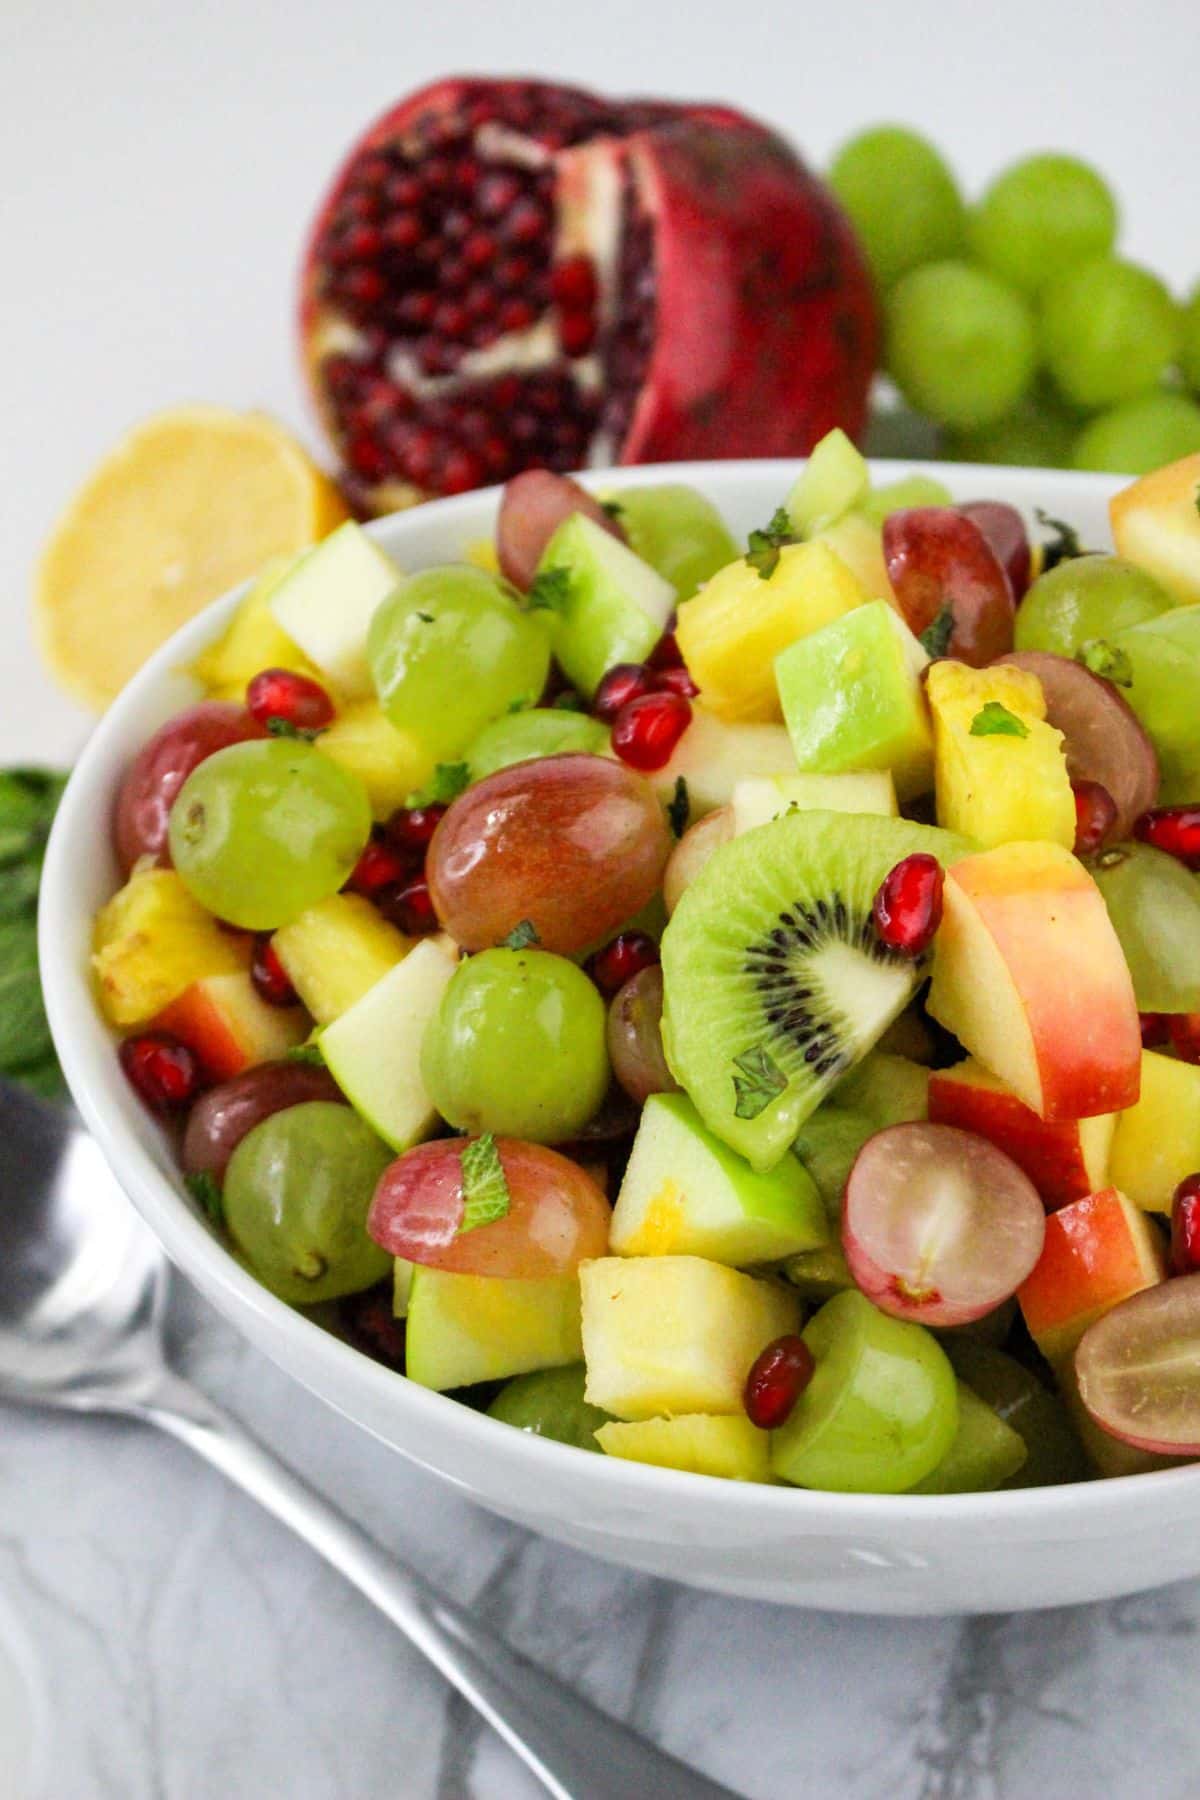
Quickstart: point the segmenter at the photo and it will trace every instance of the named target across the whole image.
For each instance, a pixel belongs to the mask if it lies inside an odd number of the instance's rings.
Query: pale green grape
[[[963,245],[965,210],[954,176],[936,148],[919,134],[899,126],[879,126],[860,133],[841,148],[830,165],[829,183],[854,224],[878,284],[885,289],[916,266],[955,255]]]
[[[1072,659],[1089,640],[1110,639],[1118,631],[1145,622],[1171,609],[1171,598],[1149,573],[1115,556],[1093,554],[1064,560],[1038,578],[1030,587],[1017,612],[1014,647],[1019,650],[1043,650]]]
[[[1186,382],[1193,391],[1200,395],[1200,285],[1198,285],[1181,312],[1181,333],[1180,368]]]
[[[421,1051],[422,1077],[436,1109],[452,1126],[470,1132],[487,1132],[544,1144],[564,1141],[577,1134],[597,1110],[609,1087],[605,1005],[588,977],[566,958],[540,950],[500,948],[483,951],[460,964],[445,992],[438,1012],[427,1028]]]
[[[1113,257],[1100,257],[1076,267],[1051,284],[1042,295],[1039,334],[1040,357],[1057,388],[1070,404],[1090,412],[1140,395],[1158,384],[1179,350],[1180,314],[1168,290],[1156,276],[1132,263]]]
[[[1073,459],[1075,468],[1140,475],[1200,451],[1200,405],[1180,393],[1159,392],[1126,402],[1094,418],[1080,433],[1074,445]]]
[[[1139,1010],[1154,1013],[1190,1013],[1200,1010],[1200,883],[1179,861],[1157,849],[1144,844],[1121,844],[1094,857],[1088,864],[1100,889],[1129,968]]]
[[[1020,402],[1034,377],[1036,332],[1032,312],[1021,296],[989,274],[961,262],[943,261],[920,268],[903,278],[888,297],[886,365],[906,401],[944,425],[964,429],[982,428],[1004,417]]]
[[[524,612],[498,578],[466,564],[431,568],[410,577],[376,610],[368,633],[368,657],[373,681],[385,713],[394,725],[412,735],[438,761],[454,760],[486,724],[516,707],[535,705],[545,684],[550,662],[549,640],[539,617]]]
[[[594,1434],[597,1427],[608,1422],[610,1415],[584,1400],[586,1372],[582,1363],[560,1368],[543,1370],[516,1377],[506,1383],[488,1409],[489,1416],[530,1433],[599,1453]]]
[[[951,460],[1022,467],[1065,468],[1071,466],[1076,425],[1055,405],[1048,404],[1043,397],[1031,395],[1012,413],[990,426],[977,431],[946,434],[945,453]]]
[[[924,475],[911,475],[872,489],[855,510],[879,527],[893,511],[913,507],[947,506],[952,504],[952,494],[942,483]]]
[[[1180,605],[1113,635],[1111,641],[1118,654],[1127,659],[1133,683],[1122,691],[1154,744],[1161,772],[1160,804],[1191,804],[1200,792],[1200,712],[1195,699],[1200,690],[1200,608]]]
[[[169,831],[171,859],[185,885],[201,904],[231,924],[253,931],[274,930],[341,888],[354,867],[371,831],[371,807],[361,782],[308,742],[283,737],[235,744],[206,758],[189,776],[171,808]]]
[[[598,721],[585,714],[559,708],[533,708],[497,719],[483,729],[464,753],[471,781],[476,781],[498,770],[526,760],[574,752],[604,753],[609,744],[609,730]]]
[[[969,239],[973,255],[984,267],[1022,291],[1032,295],[1076,264],[1111,251],[1117,234],[1117,206],[1108,185],[1088,164],[1068,155],[1042,152],[1023,159],[1002,172],[991,184],[969,221]]]
[[[394,1155],[349,1106],[321,1101],[292,1106],[265,1119],[243,1138],[230,1158],[223,1189],[224,1218],[231,1238],[257,1278],[277,1296],[296,1306],[336,1299],[372,1286],[391,1273],[392,1258],[367,1236],[366,1218],[379,1179]]]
[[[626,489],[613,497],[620,509],[618,517],[633,550],[674,586],[679,600],[693,597],[700,585],[737,557],[740,552],[719,512],[703,494],[686,484],[660,484]]]

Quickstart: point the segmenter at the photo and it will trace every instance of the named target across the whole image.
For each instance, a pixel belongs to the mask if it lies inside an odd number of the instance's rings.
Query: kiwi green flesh
[[[866,1053],[910,1000],[925,972],[923,960],[904,958],[881,943],[870,918],[873,898],[887,871],[912,853],[927,852],[947,866],[974,847],[954,834],[901,819],[815,811],[786,815],[722,845],[684,893],[663,937],[664,1042],[670,1067],[710,1129],[761,1171],[777,1164],[822,1099]]]

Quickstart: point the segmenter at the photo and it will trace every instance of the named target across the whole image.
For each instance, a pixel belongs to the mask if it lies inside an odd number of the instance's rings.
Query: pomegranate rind
[[[1075,1352],[1075,1369],[1080,1399],[1091,1417],[1104,1432],[1138,1449],[1164,1455],[1200,1457],[1200,1272],[1150,1286],[1114,1306],[1086,1330]]]

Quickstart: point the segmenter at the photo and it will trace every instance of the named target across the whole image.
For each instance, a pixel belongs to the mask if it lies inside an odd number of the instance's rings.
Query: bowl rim
[[[195,1211],[181,1184],[170,1182],[105,1098],[120,1080],[116,1056],[96,1054],[71,1026],[81,1007],[97,1014],[88,971],[57,951],[78,935],[79,906],[72,904],[72,874],[88,838],[107,837],[112,775],[131,753],[127,723],[154,693],[193,660],[253,585],[247,580],[207,606],[154,653],[99,720],[70,774],[47,846],[39,908],[39,946],[47,1012],[56,1048],[75,1104],[124,1190],[178,1268],[196,1280],[240,1330],[239,1313],[254,1314],[280,1340],[297,1340],[327,1362],[341,1383],[406,1416],[405,1440],[419,1442],[426,1424],[437,1434],[459,1435],[494,1467],[501,1488],[505,1464],[523,1463],[526,1476],[581,1474],[585,1457],[590,1476],[614,1501],[706,1506],[736,1529],[751,1526],[756,1516],[793,1519],[801,1531],[842,1526],[857,1530],[955,1520],[968,1527],[1033,1518],[1048,1523],[1165,1503],[1200,1484],[1200,1464],[1055,1486],[947,1495],[849,1493],[739,1482],[608,1457],[513,1428],[447,1395],[420,1386],[372,1359],[270,1293],[234,1258]],[[917,473],[1003,499],[1015,476],[1023,486],[1033,481],[1051,504],[1068,507],[1082,495],[1104,502],[1125,483],[1123,478],[1088,473],[902,459],[870,459],[873,478],[891,480]],[[578,479],[607,491],[649,482],[686,481],[715,494],[751,474],[771,497],[787,490],[803,458],[686,462],[583,472]],[[496,507],[499,485],[385,516],[365,528],[393,548],[408,528],[467,520]]]

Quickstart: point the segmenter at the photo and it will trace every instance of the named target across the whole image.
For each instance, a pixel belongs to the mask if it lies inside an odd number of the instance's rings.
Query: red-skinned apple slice
[[[282,1009],[268,1004],[258,996],[247,974],[237,972],[203,978],[194,982],[159,1014],[153,1025],[169,1031],[190,1047],[212,1078],[225,1081],[256,1065],[281,1059],[304,1040],[312,1025],[301,1006]]]
[[[1034,1269],[1023,1283],[1017,1296],[1027,1328],[1042,1354],[1053,1364],[1059,1364],[1072,1353],[1090,1324],[1132,1295],[1164,1281],[1163,1244],[1149,1218],[1113,1187],[1062,1207],[1047,1218],[1043,1251]]]
[[[1045,1214],[1037,1190],[1013,1160],[982,1138],[947,1126],[918,1122],[889,1127],[867,1140],[850,1171],[843,1202],[842,1241],[849,1268],[859,1288],[883,1311],[932,1326],[955,1326],[985,1316],[1013,1294],[1038,1262],[1044,1238]]]
[[[1013,1159],[1035,1185],[1048,1212],[1105,1187],[1116,1118],[1113,1114],[1056,1123],[1044,1121],[1000,1081],[971,1058],[962,1063],[932,1073],[929,1085],[929,1116],[932,1121],[979,1134]]]
[[[1079,1394],[1089,1414],[1104,1431],[1137,1448],[1160,1454],[1200,1457],[1200,1274],[1192,1274],[1149,1287],[1116,1305],[1086,1331],[1076,1350],[1075,1365]]]

